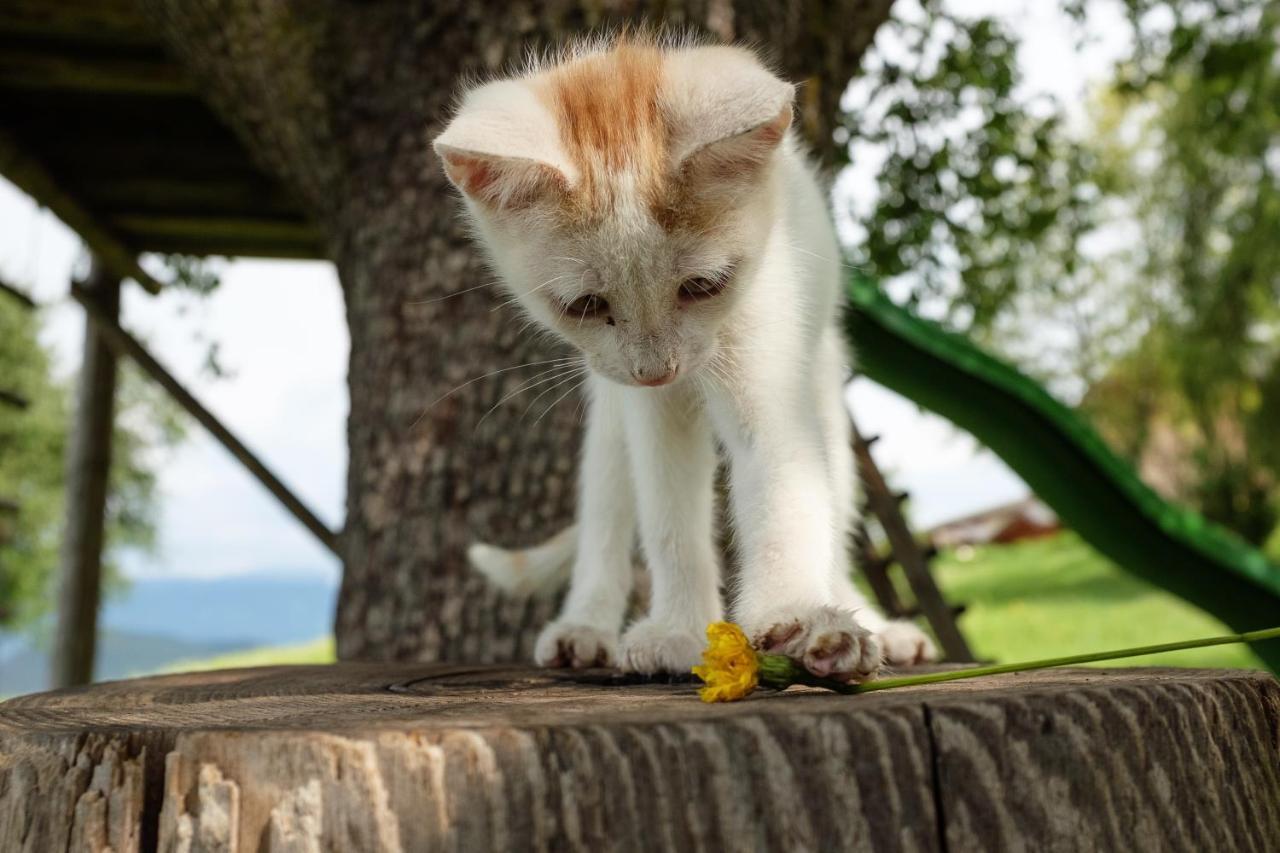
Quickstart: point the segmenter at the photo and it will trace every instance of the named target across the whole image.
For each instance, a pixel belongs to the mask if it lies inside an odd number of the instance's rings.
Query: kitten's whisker
[[[587,380],[584,378],[572,386],[563,394],[550,404],[543,411],[535,420],[531,426],[534,426],[563,400],[572,393],[582,387]]]
[[[525,418],[534,405],[544,396],[550,392],[579,377],[584,375],[588,370],[584,366],[577,371],[569,374],[562,374],[555,378],[561,380],[549,386],[543,390],[529,403],[521,414],[521,421]]]
[[[405,301],[403,305],[408,306],[412,306],[432,304],[440,302],[472,292],[490,287],[499,284],[499,280],[494,279],[465,289],[434,298],[422,300]]]
[[[851,264],[841,259],[835,259],[826,257],[812,251],[804,248],[797,244],[787,240],[786,245],[792,250],[808,255],[820,260],[837,263],[840,266],[856,272],[867,272],[870,267]]]
[[[541,372],[523,383],[503,397],[485,412],[472,429],[478,429],[487,418],[502,405],[517,396],[527,391],[544,384],[556,382],[564,377],[577,375],[582,367],[571,365],[560,365]]]
[[[564,273],[553,277],[531,289],[528,293],[529,296],[556,282],[572,275],[572,273]],[[518,302],[520,298],[519,296],[511,296],[501,302],[491,310],[491,313]]]
[[[552,359],[510,366],[492,371],[473,378],[453,388],[428,404],[421,414],[411,423],[410,429],[416,426],[435,405],[459,391],[475,383],[493,376],[519,369],[566,362],[575,360],[577,357],[565,357],[567,358]]]

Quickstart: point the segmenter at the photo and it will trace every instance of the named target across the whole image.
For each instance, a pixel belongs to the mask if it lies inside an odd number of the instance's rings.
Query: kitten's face
[[[462,190],[480,236],[505,283],[530,315],[578,349],[591,369],[613,381],[655,387],[697,375],[715,352],[718,332],[750,278],[770,227],[771,161],[790,121],[792,88],[769,74],[746,52],[730,48],[660,49],[649,44],[620,43],[524,78],[489,84],[469,93],[457,118],[435,142],[451,181]]]
[[[490,243],[502,277],[528,314],[575,347],[593,371],[622,384],[657,386],[693,377],[714,354],[719,328],[742,293],[743,282],[754,269],[758,248],[767,235],[768,219],[752,205],[728,213],[710,234],[667,230],[632,204],[630,213],[610,217],[589,230],[532,221],[519,228],[504,228]]]

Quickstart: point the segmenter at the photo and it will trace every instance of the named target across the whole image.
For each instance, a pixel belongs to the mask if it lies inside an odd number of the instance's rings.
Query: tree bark
[[[801,689],[711,707],[697,701],[692,684],[631,684],[607,672],[410,664],[341,664],[329,667],[282,667],[162,676],[17,698],[0,705],[0,849],[7,851],[434,851],[721,851],[1150,850],[1259,851],[1280,849],[1280,685],[1267,673],[1165,669],[1055,670],[848,697]]]
[[[838,98],[892,0],[781,0],[767,4],[726,0],[473,3],[465,2],[289,3],[257,0],[141,0],[207,95],[262,165],[292,189],[321,225],[344,289],[351,340],[347,523],[343,537],[344,577],[336,623],[341,658],[493,661],[528,655],[537,628],[551,615],[552,602],[512,602],[486,587],[465,565],[464,548],[474,537],[517,546],[549,536],[570,521],[573,510],[580,399],[565,386],[534,401],[537,391],[519,396],[483,416],[534,372],[516,369],[465,385],[485,373],[559,356],[556,347],[524,333],[494,286],[477,254],[427,142],[444,126],[461,77],[493,76],[534,48],[546,48],[588,29],[648,20],[768,46],[782,74],[802,82],[799,125],[828,157]]]

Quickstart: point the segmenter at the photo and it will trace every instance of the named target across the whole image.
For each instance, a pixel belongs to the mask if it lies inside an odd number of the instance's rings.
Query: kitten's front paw
[[[843,681],[864,681],[876,674],[881,664],[881,649],[877,638],[859,625],[851,612],[833,607],[815,607],[796,612],[784,612],[773,617],[749,622],[750,635],[756,648],[760,651],[786,655],[800,661],[811,674]]]
[[[894,621],[889,623],[876,635],[883,650],[885,663],[892,666],[908,666],[937,660],[938,655],[934,643],[924,631],[909,621]]]
[[[611,666],[617,658],[615,634],[589,626],[567,622],[553,621],[542,630],[535,645],[534,659],[537,664],[546,667],[571,667],[576,669]]]
[[[636,623],[625,632],[622,641],[621,664],[624,670],[644,674],[668,673],[679,674],[688,674],[692,667],[700,663],[704,640],[697,632],[675,627],[656,620],[645,619]]]

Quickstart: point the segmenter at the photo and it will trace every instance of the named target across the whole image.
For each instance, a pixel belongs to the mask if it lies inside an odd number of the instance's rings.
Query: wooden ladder
[[[866,508],[880,523],[888,540],[889,550],[884,556],[878,553],[864,525],[860,523],[854,534],[855,553],[874,595],[890,618],[911,618],[921,614],[927,619],[938,641],[945,660],[952,662],[973,662],[975,659],[955,620],[964,609],[964,605],[951,605],[945,600],[930,571],[930,562],[937,552],[935,546],[922,547],[912,533],[901,511],[901,504],[908,495],[890,490],[870,451],[878,436],[863,438],[855,423],[853,429],[855,457],[864,489]],[[890,579],[889,570],[895,564],[901,567],[916,600],[914,607],[905,605]]]

